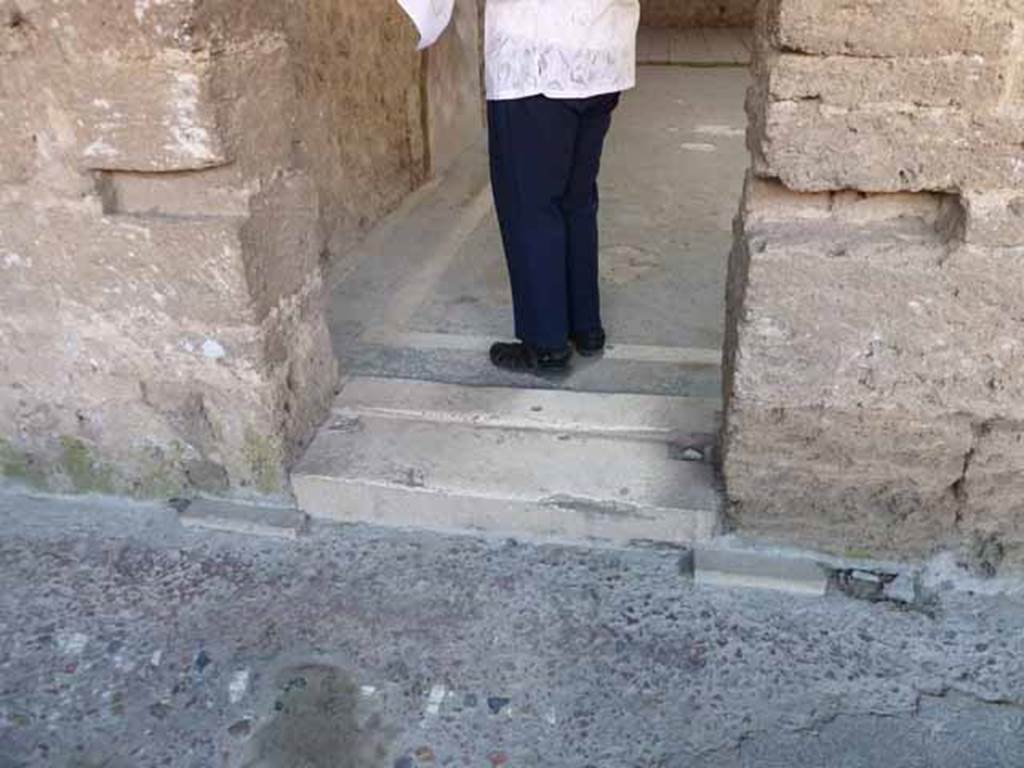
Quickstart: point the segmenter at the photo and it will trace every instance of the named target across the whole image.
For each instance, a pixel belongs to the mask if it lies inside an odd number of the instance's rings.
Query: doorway
[[[624,97],[613,122],[602,169],[602,300],[610,344],[602,360],[576,360],[570,375],[557,379],[516,376],[492,368],[485,353],[491,342],[511,335],[512,310],[499,234],[489,191],[485,147],[476,146],[459,157],[444,175],[417,192],[333,270],[329,314],[334,348],[346,378],[334,413],[293,475],[299,503],[316,517],[561,538],[611,540],[704,538],[717,530],[721,504],[713,467],[721,398],[721,352],[724,332],[726,271],[734,218],[746,168],[744,95],[748,86],[752,36],[748,29],[644,28],[638,39],[638,87]]]

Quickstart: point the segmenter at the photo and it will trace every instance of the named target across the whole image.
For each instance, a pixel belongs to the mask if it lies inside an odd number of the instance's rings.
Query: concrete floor
[[[604,361],[579,364],[571,377],[557,382],[524,379],[494,371],[485,357],[490,342],[512,333],[511,306],[504,261],[487,184],[486,160],[482,148],[468,153],[446,178],[419,193],[337,268],[333,280],[331,322],[336,349],[344,370],[355,375],[419,378],[450,383],[550,387],[584,390],[718,397],[720,385],[719,364],[724,318],[724,281],[732,227],[748,157],[744,146],[746,69],[736,63],[747,55],[743,35],[729,34],[644,38],[640,53],[664,64],[640,66],[638,88],[626,95],[612,125],[602,175],[602,272],[605,318],[612,347]]]
[[[409,768],[430,766],[687,767],[1019,766],[1024,749],[1024,598],[943,591],[935,578],[924,584],[930,598],[915,610],[836,595],[814,598],[698,587],[679,572],[685,553],[674,549],[588,550],[355,527],[318,528],[295,542],[182,529],[171,510],[100,501],[53,501],[0,495],[0,766],[94,767]]]

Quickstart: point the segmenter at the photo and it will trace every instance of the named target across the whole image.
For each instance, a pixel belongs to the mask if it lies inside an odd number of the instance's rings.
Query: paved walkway
[[[813,598],[701,588],[679,574],[679,550],[593,551],[386,531],[365,527],[319,529],[295,542],[181,529],[172,511],[99,502],[55,502],[0,495],[0,766],[108,767],[409,768],[424,766],[691,767],[1020,766],[1024,744],[1024,601],[949,593],[922,612],[841,597]]]

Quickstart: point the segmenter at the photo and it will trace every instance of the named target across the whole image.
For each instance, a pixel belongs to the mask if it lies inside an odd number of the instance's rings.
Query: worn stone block
[[[995,420],[980,424],[975,428],[974,441],[965,464],[965,479],[960,490],[965,503],[960,522],[961,529],[976,540],[993,542],[1000,556],[1018,565],[1024,563],[1024,422]]]
[[[323,245],[317,191],[313,179],[307,174],[291,173],[278,176],[250,201],[250,215],[242,227],[240,235],[244,251],[247,284],[257,317],[263,318],[284,299],[300,290],[310,277],[319,274]]]
[[[1024,248],[986,247],[964,242],[943,222],[958,198],[928,195],[795,194],[776,183],[749,180],[737,229],[738,243],[730,262],[725,388],[728,403],[724,436],[724,470],[734,518],[741,529],[822,546],[864,546],[876,550],[922,553],[993,526],[1009,531],[999,520],[1015,519],[1014,508],[989,492],[972,497],[968,489],[975,456],[985,455],[978,436],[994,425],[1021,423],[1024,392],[1024,352],[1016,309],[1024,284]]]
[[[827,222],[846,226],[889,227],[895,225],[927,234],[937,226],[944,213],[947,202],[956,198],[948,195],[924,193],[868,193],[846,190],[823,193],[810,193],[796,192],[775,181],[760,178],[750,173],[746,179],[741,202],[740,221],[746,230],[754,230],[769,224],[795,225],[801,222]]]
[[[814,100],[824,104],[850,108],[874,104],[903,105],[914,107],[952,107],[974,109],[990,109],[999,104],[1006,94],[1005,62],[978,56],[958,53],[932,57],[862,58],[847,56],[812,56],[771,51],[758,64],[767,82],[768,95],[774,101],[799,101]]]
[[[0,464],[51,490],[169,495],[190,488],[212,493],[282,494],[289,464],[328,408],[338,374],[324,319],[322,266],[329,242],[341,251],[426,177],[428,168],[424,57],[415,50],[415,32],[397,5],[259,0],[133,2],[0,0],[0,140],[8,151],[0,156],[0,371]],[[452,57],[451,81],[479,76],[471,57]]]
[[[957,494],[973,433],[967,418],[920,419],[916,414],[898,409],[843,409],[762,403],[742,395],[735,398],[726,415],[724,468],[731,521],[740,531],[773,540],[823,548],[837,553],[866,549],[877,554],[923,554],[956,540],[961,503]]]
[[[317,271],[309,275],[301,289],[282,300],[262,323],[260,338],[260,356],[269,365],[268,377],[273,384],[277,419],[275,426],[283,440],[286,465],[291,466],[299,457],[299,453],[329,411],[339,378],[338,364],[334,356],[327,324],[326,292],[321,274]]]
[[[216,106],[210,96],[210,62],[203,57],[170,49],[149,60],[135,61],[104,59],[88,67],[74,68],[66,84],[65,108],[75,115],[83,167],[91,169],[112,169],[146,171],[170,171],[209,167],[226,163],[229,159],[217,122]]]
[[[303,141],[295,147],[298,163],[312,172],[317,181],[328,240],[334,253],[350,246],[371,224],[393,209],[429,176],[428,141],[424,128],[424,116],[430,107],[423,102],[424,64],[429,61],[416,50],[417,33],[397,3],[341,3],[319,2],[308,4],[308,37],[299,49],[302,66],[296,70],[304,107],[298,111],[296,129]],[[479,72],[463,72],[463,81],[479,76]]]
[[[266,35],[245,45],[226,50],[219,56],[209,75],[209,93],[211,102],[216,108],[217,122],[221,129],[225,151],[233,160],[231,172],[251,184],[297,164],[296,151],[301,144],[300,120],[304,109],[313,109],[318,119],[327,119],[319,113],[319,107],[303,107],[295,79],[296,63],[293,51],[286,37],[279,33]],[[311,158],[302,164],[313,174],[324,173]],[[318,164],[329,165],[326,154],[318,159]],[[267,119],[267,115],[274,115],[276,119]]]
[[[200,498],[193,501],[184,509],[179,518],[184,527],[195,528],[295,540],[307,527],[307,516],[295,508],[259,506],[233,503],[221,500]]]
[[[94,175],[96,190],[101,197],[104,212],[111,216],[168,216],[197,218],[205,216],[244,217],[250,213],[250,202],[253,197],[253,184],[245,180],[236,166],[231,166],[187,173],[102,172]]]
[[[1020,254],[951,245],[916,221],[897,221],[887,227],[878,223],[869,230],[829,222],[771,226],[748,232],[750,253],[732,269],[745,271],[742,318],[737,322],[738,345],[757,358],[752,367],[744,357],[735,367],[733,385],[737,392],[755,392],[763,402],[818,404],[839,408],[898,406],[919,413],[967,412],[990,415],[1018,413],[1024,392],[1021,344],[1013,307],[1024,283]]]
[[[91,484],[68,476],[62,457],[68,440],[89,457],[88,466],[100,467],[103,490],[159,496],[167,487],[189,485],[218,493],[233,488],[279,495],[285,488],[285,469],[314,425],[327,412],[337,374],[325,323],[319,269],[296,264],[306,275],[289,293],[262,291],[251,282],[259,258],[250,253],[245,234],[249,219],[103,216],[97,206],[91,209],[7,207],[0,210],[0,298],[6,310],[0,322],[0,345],[5,351],[0,390],[0,423],[4,434],[23,434],[19,455],[32,456],[51,490],[98,490]],[[290,232],[288,204],[274,212],[282,229]],[[170,483],[157,483],[150,476],[157,472]],[[307,232],[308,220],[297,230]]]
[[[927,56],[954,53],[1002,55],[1012,43],[1015,19],[1019,18],[1020,9],[1017,0],[1008,2],[985,0],[864,0],[854,3],[829,0],[765,0],[759,10],[763,31],[778,49],[806,53],[882,57]]]
[[[971,190],[964,192],[960,199],[963,209],[963,237],[967,243],[973,245],[997,247],[1024,247],[1024,193],[1020,189],[1004,190]]]
[[[188,289],[188,296],[201,300],[206,286],[217,285],[220,281],[210,279],[209,270],[226,268],[225,257],[230,257],[231,269],[240,270],[243,280],[233,295],[205,304],[220,317],[233,299],[244,308],[236,313],[239,320],[263,320],[284,298],[300,290],[312,275],[319,273],[323,246],[317,190],[312,179],[305,173],[280,173],[256,194],[234,175],[219,172],[179,175],[106,173],[100,185],[111,231],[135,233],[146,230],[169,247],[186,249],[181,240],[196,242],[187,252],[205,265],[189,272],[192,278],[204,281],[202,286]],[[170,277],[153,269],[155,285]],[[209,232],[222,234],[213,245],[205,240]],[[218,246],[221,250],[213,258],[203,258]]]
[[[6,279],[0,289],[7,315],[30,311],[44,293],[62,306],[80,306],[111,315],[132,314],[149,318],[146,325],[152,328],[157,317],[161,324],[180,327],[183,341],[188,335],[188,323],[246,324],[257,321],[246,281],[240,219],[206,217],[189,220],[155,217],[99,216],[92,212],[59,208],[39,209],[9,206],[0,209],[0,249],[5,255]]]
[[[871,192],[906,191],[953,191],[963,188],[1013,188],[1024,183],[1024,123],[1011,114],[993,113],[983,115],[953,108],[880,105],[846,108],[813,101],[772,101],[762,90],[753,89],[748,104],[752,124],[748,136],[758,174],[781,179],[791,189],[805,191],[851,188]]]
[[[770,552],[721,548],[717,549],[698,547],[695,552],[694,578],[696,583],[707,586],[722,587],[766,589],[800,595],[822,596],[827,592],[828,581],[826,571],[821,565],[807,558]]]

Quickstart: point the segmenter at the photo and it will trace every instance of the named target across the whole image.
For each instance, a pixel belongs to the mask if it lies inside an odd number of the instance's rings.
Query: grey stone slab
[[[258,506],[222,500],[199,498],[190,502],[178,516],[183,526],[191,528],[202,528],[230,532],[290,539],[295,539],[305,530],[307,522],[306,515],[297,508]]]
[[[419,380],[354,377],[346,383],[333,408],[335,414],[342,417],[372,416],[501,428],[559,431],[571,433],[670,440],[680,435],[693,434],[711,435],[717,430],[721,402],[714,399],[608,393],[574,392],[502,387],[471,387]]]
[[[826,593],[828,585],[827,571],[813,559],[781,553],[732,549],[698,548],[695,553],[695,563],[694,576],[696,583],[708,586],[766,589],[796,594],[821,596]]]
[[[351,355],[345,368],[350,374],[380,377],[410,378],[476,386],[497,386],[596,392],[621,393],[625,392],[690,397],[709,399],[721,397],[721,377],[719,367],[690,366],[673,363],[619,360],[608,358],[590,360],[574,359],[569,375],[557,378],[530,376],[503,371],[494,367],[483,350],[401,348],[374,344],[358,346]]]
[[[605,540],[622,543],[637,539],[685,543],[707,539],[717,531],[721,500],[710,465],[673,459],[669,444],[655,441],[587,435],[558,429],[540,431],[388,418],[364,415],[322,430],[293,473],[292,484],[301,508],[315,518],[452,531],[477,530],[509,535],[566,540]]]

